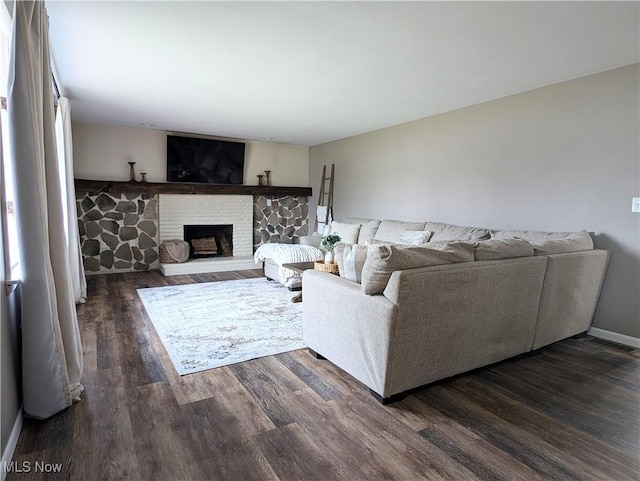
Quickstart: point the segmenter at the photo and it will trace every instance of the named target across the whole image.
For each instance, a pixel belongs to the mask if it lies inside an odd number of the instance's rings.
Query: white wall
[[[583,229],[595,232],[596,247],[610,249],[613,253],[594,323],[595,327],[640,338],[640,214],[630,212],[632,196],[640,196],[639,106],[640,68],[634,65],[381,130],[310,148],[310,186],[319,186],[322,165],[336,163],[334,213],[337,220],[348,216],[416,220],[433,220],[465,225],[520,229],[572,231]]]
[[[95,180],[129,180],[129,167],[127,160],[135,161],[136,173],[147,172],[147,180],[151,182],[166,182],[166,132],[146,129],[77,122],[73,124],[74,168],[76,178]],[[266,169],[271,170],[272,184],[276,186],[308,186],[308,164],[309,148],[305,146],[252,141],[244,141],[246,143],[245,158],[245,173],[244,184],[257,185],[257,174],[263,174]],[[236,139],[221,139],[226,140],[243,141]]]

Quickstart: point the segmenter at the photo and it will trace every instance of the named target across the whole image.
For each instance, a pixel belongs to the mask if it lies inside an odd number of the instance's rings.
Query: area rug
[[[260,278],[138,289],[138,294],[144,305],[148,315],[179,374],[184,375],[248,360],[303,348],[302,331],[302,305],[291,303],[293,293],[278,283]]]

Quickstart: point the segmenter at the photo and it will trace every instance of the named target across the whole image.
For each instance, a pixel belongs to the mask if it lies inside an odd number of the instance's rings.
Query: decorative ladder
[[[325,230],[326,226],[330,224],[333,219],[333,198],[334,188],[335,164],[331,164],[331,169],[330,176],[326,176],[327,168],[326,164],[323,167],[317,206],[316,213],[316,226],[315,231],[323,235]],[[329,181],[328,190],[326,186],[327,181]]]

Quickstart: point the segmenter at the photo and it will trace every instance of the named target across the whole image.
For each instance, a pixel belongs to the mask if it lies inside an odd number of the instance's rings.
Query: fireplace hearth
[[[233,225],[228,224],[222,225],[184,225],[184,240],[189,243],[190,249],[190,259],[206,258],[213,257],[233,257]]]

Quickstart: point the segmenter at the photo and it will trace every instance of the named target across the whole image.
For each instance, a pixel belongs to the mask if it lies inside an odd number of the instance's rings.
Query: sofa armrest
[[[548,265],[544,283],[539,313],[532,349],[536,349],[568,337],[587,331],[590,327],[596,309],[608,264],[611,252],[607,250],[592,250],[548,255]]]
[[[388,358],[394,342],[391,333],[395,323],[397,307],[382,295],[369,296],[363,293],[361,285],[329,273],[313,270],[306,270],[303,275],[303,315],[304,337],[306,345],[352,375],[379,394],[383,394],[386,371],[389,366]]]

